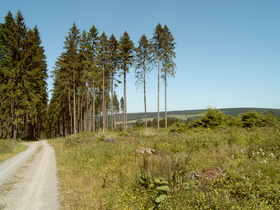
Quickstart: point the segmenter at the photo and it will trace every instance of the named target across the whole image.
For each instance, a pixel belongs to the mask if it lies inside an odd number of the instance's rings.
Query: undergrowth
[[[134,131],[130,133],[87,133],[74,135],[63,138],[58,138],[50,141],[56,151],[61,201],[63,208],[68,209],[280,209],[280,196],[279,192],[280,180],[280,165],[279,161],[280,153],[280,132],[274,128],[257,128],[246,130],[239,128],[231,128],[229,129],[193,129],[182,132],[169,132],[165,130],[146,129]],[[210,180],[204,183],[188,180],[189,172],[212,166],[220,167],[225,173],[224,177],[218,180]],[[136,154],[136,150],[143,147],[154,148],[156,153],[152,155]],[[104,138],[114,138],[116,143],[105,143]]]
[[[24,150],[26,147],[25,145],[21,144],[17,141],[12,139],[0,139],[0,162],[1,162],[7,159]]]

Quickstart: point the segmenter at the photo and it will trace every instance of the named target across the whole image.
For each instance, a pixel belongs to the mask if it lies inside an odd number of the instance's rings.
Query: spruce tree
[[[79,51],[80,53],[82,65],[82,74],[85,79],[85,84],[87,88],[87,97],[91,96],[91,103],[89,102],[91,105],[91,113],[88,109],[87,111],[89,123],[88,129],[92,131],[95,131],[95,125],[96,105],[95,107],[96,99],[96,90],[99,82],[100,72],[98,68],[97,58],[98,50],[98,41],[99,43],[98,31],[95,26],[92,26],[89,31],[89,32],[83,34]]]
[[[120,39],[119,45],[120,61],[120,69],[122,70],[121,75],[123,75],[124,94],[123,95],[123,104],[124,124],[124,131],[128,130],[127,129],[127,107],[126,88],[126,74],[129,73],[129,69],[132,65],[134,61],[134,55],[133,57],[134,49],[134,45],[131,39],[130,38],[129,34],[125,31],[123,35]]]
[[[147,78],[147,74],[152,70],[151,65],[152,58],[151,57],[151,45],[149,42],[149,41],[145,35],[142,35],[138,43],[139,43],[139,46],[135,49],[136,53],[135,56],[136,64],[135,75],[137,80],[136,83],[137,85],[142,86],[143,84],[144,94],[144,113],[145,123],[145,127],[147,127],[147,117],[146,98],[146,88]]]
[[[173,60],[175,57],[175,51],[174,53],[175,45],[174,38],[170,32],[168,27],[165,25],[163,28],[160,23],[156,27],[152,41],[153,45],[153,56],[154,60],[157,64],[158,68],[158,110],[157,108],[158,114],[158,120],[157,118],[158,126],[159,129],[160,125],[160,118],[159,114],[160,110],[160,81],[161,77],[162,77],[164,81],[165,93],[165,127],[167,127],[167,80],[169,76],[174,77],[175,75],[175,68],[176,66]],[[162,74],[163,71],[163,76]]]
[[[160,86],[161,70],[163,50],[163,46],[162,42],[163,38],[163,30],[161,24],[158,24],[156,27],[153,38],[152,39],[152,50],[154,62],[156,62],[157,68],[158,66],[157,81],[157,121],[157,126],[159,129],[160,125]]]
[[[66,38],[64,48],[65,50],[58,59],[56,63],[55,69],[53,72],[55,76],[54,89],[54,94],[59,94],[60,96],[61,103],[65,104],[68,104],[68,107],[64,109],[68,111],[68,116],[63,116],[63,123],[67,122],[67,129],[69,134],[77,133],[77,122],[76,91],[78,86],[81,73],[81,63],[79,59],[78,52],[80,40],[80,33],[75,23],[70,29]]]
[[[119,61],[118,50],[118,42],[113,33],[108,41],[108,51],[109,61],[108,65],[110,76],[110,101],[111,119],[111,129],[114,130],[114,124],[115,112],[116,112],[114,104],[114,87],[118,85],[117,84],[121,82],[116,79],[116,74],[118,70]]]
[[[101,88],[102,96],[102,128],[103,132],[107,130],[107,99],[109,84],[109,78],[110,74],[108,66],[109,60],[108,37],[107,39],[107,37],[104,31],[99,38],[98,53],[98,61],[99,67],[102,73],[102,84]]]
[[[176,64],[175,64],[173,59],[175,58],[175,51],[174,53],[175,45],[174,38],[169,29],[166,25],[165,25],[163,29],[163,47],[164,49],[162,59],[162,65],[163,75],[162,77],[164,81],[165,93],[165,128],[167,128],[167,83],[168,77],[175,77],[175,72]]]

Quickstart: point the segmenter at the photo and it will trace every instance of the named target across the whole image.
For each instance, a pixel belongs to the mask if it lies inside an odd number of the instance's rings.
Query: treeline
[[[41,45],[40,35],[37,27],[31,28],[27,28],[20,10],[14,18],[10,11],[5,17],[5,22],[0,25],[0,138],[13,138],[32,139],[39,138],[44,126],[47,109],[47,82],[46,84],[47,72],[46,57],[44,53],[44,49]]]
[[[131,67],[134,67],[137,84],[143,87],[144,93],[144,107],[146,120],[146,94],[147,74],[153,69],[157,68],[158,74],[158,114],[159,110],[160,84],[162,80],[165,85],[165,103],[167,104],[167,78],[175,75],[175,64],[173,60],[175,56],[175,44],[174,39],[167,26],[157,25],[152,38],[148,39],[144,34],[140,37],[137,48],[126,31],[118,40],[113,34],[108,37],[104,32],[100,34],[94,25],[87,31],[80,32],[75,23],[69,30],[64,43],[64,51],[57,59],[52,75],[54,79],[54,86],[51,99],[48,104],[47,83],[47,71],[46,58],[40,37],[39,31],[36,26],[32,29],[27,27],[20,10],[14,18],[10,11],[5,17],[5,22],[0,24],[0,138],[31,139],[46,137],[64,136],[68,134],[74,134],[78,132],[114,129],[115,125],[116,113],[123,113],[123,129],[127,130],[126,78]],[[118,99],[115,89],[122,82],[124,87],[122,97]],[[165,104],[166,118],[165,123],[167,128],[167,107]],[[158,128],[160,119],[158,116]]]
[[[148,39],[144,34],[140,37],[137,48],[126,31],[122,35],[118,40],[114,35],[107,36],[105,32],[100,34],[94,25],[87,31],[80,32],[75,23],[70,29],[64,43],[64,51],[58,58],[53,72],[54,80],[54,87],[51,100],[50,100],[48,116],[49,121],[47,130],[49,137],[62,136],[79,132],[102,130],[115,129],[116,113],[123,113],[122,120],[123,129],[127,130],[127,106],[126,91],[127,75],[132,66],[135,68],[136,83],[144,88],[144,108],[146,114],[146,93],[147,75],[153,68],[157,67],[158,73],[158,87],[163,78],[166,89],[167,87],[167,77],[175,75],[175,64],[172,59],[175,57],[174,48],[175,44],[174,39],[167,26],[162,27],[160,23],[157,25],[152,39]],[[123,96],[119,100],[116,94],[115,89],[120,83],[123,83]],[[160,92],[158,88],[158,101]]]
[[[217,128],[222,128],[226,129],[232,127],[252,128],[257,127],[279,127],[280,123],[279,122],[279,117],[275,116],[274,112],[267,113],[269,114],[260,113],[256,111],[250,111],[246,113],[241,113],[235,117],[231,115],[226,115],[221,111],[217,109],[208,109],[200,118],[194,121],[190,122],[184,122],[182,121],[176,122],[169,128],[171,132],[183,132],[190,128],[206,128],[210,129]]]

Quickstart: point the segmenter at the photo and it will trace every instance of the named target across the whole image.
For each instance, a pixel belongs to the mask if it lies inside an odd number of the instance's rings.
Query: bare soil
[[[46,140],[41,141],[25,143],[28,147],[28,149],[5,161],[0,164],[0,209],[5,209],[38,210],[52,210],[59,209],[56,171],[55,158],[55,153],[53,147],[48,144]]]

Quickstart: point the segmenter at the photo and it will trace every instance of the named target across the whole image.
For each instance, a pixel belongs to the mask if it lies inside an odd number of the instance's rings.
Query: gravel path
[[[57,186],[57,182],[55,160],[55,153],[53,147],[48,144],[46,140],[27,143],[28,149],[5,161],[0,164],[0,209],[31,210],[54,210],[59,208]]]

